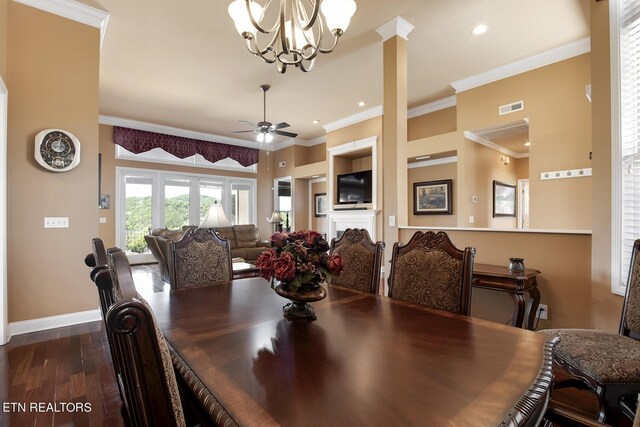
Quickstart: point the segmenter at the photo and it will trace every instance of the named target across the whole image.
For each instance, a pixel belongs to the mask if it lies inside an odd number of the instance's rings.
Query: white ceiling
[[[320,56],[313,71],[307,74],[291,67],[284,76],[277,73],[275,65],[269,65],[248,53],[226,10],[231,0],[135,0],[82,0],[86,4],[108,11],[110,18],[101,53],[100,78],[100,114],[143,121],[221,135],[239,137],[229,132],[247,128],[237,120],[259,121],[262,117],[262,95],[259,84],[269,83],[267,119],[274,123],[286,120],[301,139],[311,139],[324,134],[323,125],[382,104],[382,43],[375,29],[395,16],[401,16],[416,27],[409,37],[408,79],[409,108],[454,94],[450,83],[589,36],[588,0],[356,0],[358,9],[334,53]],[[471,29],[478,23],[489,24],[489,31],[481,36],[472,36]],[[367,107],[357,107],[357,101],[366,99]]]

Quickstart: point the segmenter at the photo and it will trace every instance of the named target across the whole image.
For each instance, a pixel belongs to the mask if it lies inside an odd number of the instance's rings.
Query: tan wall
[[[592,227],[593,237],[591,291],[591,298],[592,327],[612,331],[617,331],[621,310],[622,298],[611,293],[611,151],[610,68],[609,25],[608,1],[597,2],[591,0],[591,52],[592,98],[593,178]]]
[[[274,178],[285,177],[294,175],[295,161],[295,146],[292,146],[270,153],[271,164],[270,168],[272,177]],[[280,167],[279,163],[283,161],[286,163],[285,167]]]
[[[100,35],[99,30],[14,2],[10,2],[8,41],[9,46],[7,84],[10,90],[8,146],[8,295],[9,322],[13,322],[94,309],[98,308],[98,297],[88,278],[88,270],[83,261],[90,248],[90,239],[98,235],[97,196],[98,116],[98,88]],[[34,161],[34,136],[45,128],[62,128],[75,134],[81,142],[81,164],[71,171],[62,173],[48,172]],[[43,229],[44,216],[69,217],[70,228],[66,229]],[[61,68],[51,64],[65,64]]]
[[[308,164],[320,162],[326,160],[326,144],[323,143],[309,147],[299,146],[294,146],[294,154],[295,166],[302,166]]]
[[[527,158],[523,158],[519,159],[515,159],[516,171],[516,178],[519,179],[529,179],[529,159]]]
[[[293,196],[295,220],[295,230],[306,230],[310,228],[309,219],[310,206],[309,203],[309,179],[294,179],[293,186]]]
[[[273,185],[273,179],[270,170],[266,170],[268,160],[266,151],[260,151],[257,174],[205,168],[190,167],[157,163],[115,159],[115,146],[113,142],[113,127],[108,125],[100,125],[100,151],[102,155],[102,193],[111,195],[111,209],[98,210],[99,216],[106,218],[107,223],[99,225],[100,236],[108,247],[115,246],[115,238],[116,234],[115,225],[116,215],[115,198],[116,180],[115,167],[124,167],[169,171],[205,175],[230,176],[257,179],[257,213],[256,224],[260,231],[261,237],[265,238],[271,234],[271,224],[266,222],[265,218],[270,217],[273,210],[273,193],[271,189]]]
[[[326,133],[326,149],[349,142],[351,142],[373,136],[382,136],[382,117],[379,116],[353,125],[330,132]]]
[[[589,53],[457,94],[458,131],[478,129],[508,123],[529,117],[531,142],[529,164],[531,180],[530,185],[530,228],[579,229],[591,229],[592,181],[590,177],[582,178],[540,181],[540,172],[567,169],[592,167],[588,154],[591,150],[591,106],[585,95],[585,85],[591,81],[591,58]],[[524,111],[502,116],[498,115],[497,106],[524,99],[525,107]],[[467,198],[463,198],[463,203],[469,203]]]
[[[456,107],[451,107],[413,118],[408,120],[408,141],[410,141],[456,131],[457,129],[457,111]]]
[[[437,165],[410,169],[408,171],[408,188],[411,193],[408,198],[409,226],[416,226],[443,227],[455,227],[457,224],[455,197],[452,201],[453,214],[449,215],[414,215],[414,203],[415,193],[413,190],[414,183],[427,181],[438,180],[452,179],[452,196],[457,193],[457,163],[450,163],[448,164]]]
[[[509,257],[524,257],[526,267],[541,270],[538,282],[542,303],[549,306],[549,321],[541,320],[538,329],[551,328],[588,328],[590,324],[590,307],[591,235],[582,235],[479,231],[447,231],[454,244],[459,248],[468,246],[475,247],[477,251],[475,262],[507,266]],[[511,318],[513,305],[509,294],[473,288],[472,294],[472,316],[505,323]],[[415,230],[401,230],[402,241],[407,242],[413,234]]]
[[[328,221],[326,217],[315,217],[314,212],[314,195],[318,193],[326,193],[327,191],[326,182],[316,182],[311,185],[310,201],[311,217],[311,229],[316,231],[320,233],[328,233]]]
[[[358,172],[362,171],[371,170],[372,168],[372,157],[370,156],[356,159],[355,158],[352,162],[352,172]]]
[[[7,47],[8,23],[7,19],[8,13],[8,6],[9,0],[0,0],[0,76],[6,79],[7,73]]]

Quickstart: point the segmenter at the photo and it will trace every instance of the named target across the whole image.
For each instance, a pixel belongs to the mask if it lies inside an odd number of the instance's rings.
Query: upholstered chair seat
[[[468,315],[470,311],[471,287],[475,249],[466,247],[464,251],[456,249],[445,232],[434,233],[430,231],[425,233],[417,231],[406,245],[395,243],[393,248],[391,270],[389,278],[389,297],[439,310]]]
[[[556,329],[539,331],[542,333],[559,337],[560,341],[554,349],[554,366],[566,371],[570,378],[554,381],[554,389],[572,387],[593,391],[599,403],[598,422],[617,425],[620,414],[620,402],[632,393],[637,394],[640,389],[640,343],[637,339],[640,335],[640,255],[640,239],[634,242],[621,320],[618,334],[598,330],[580,329]]]
[[[343,259],[344,269],[341,274],[331,277],[329,283],[335,285],[346,287],[365,292],[377,294],[379,289],[381,259],[384,246],[383,242],[374,243],[371,239],[367,231],[363,229],[347,229],[339,239],[332,239],[330,255],[339,255]]]
[[[603,384],[625,383],[632,382],[640,383],[640,342],[628,337],[614,333],[604,331],[580,329],[550,329],[539,332],[560,337],[560,341],[556,346],[554,352],[556,357],[561,359],[565,363],[577,369]]]

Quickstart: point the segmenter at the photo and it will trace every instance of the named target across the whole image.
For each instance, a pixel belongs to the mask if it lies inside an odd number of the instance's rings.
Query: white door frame
[[[6,344],[10,338],[8,331],[7,270],[7,144],[8,89],[0,75],[0,345]]]
[[[517,182],[516,196],[517,202],[517,228],[522,230],[524,224],[523,219],[524,201],[522,196],[525,183],[529,184],[529,178],[525,179],[518,179]]]

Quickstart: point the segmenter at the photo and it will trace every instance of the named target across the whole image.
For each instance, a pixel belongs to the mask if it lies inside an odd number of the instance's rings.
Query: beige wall
[[[516,177],[518,180],[521,179],[529,179],[529,159],[527,158],[522,158],[520,159],[515,159],[516,169]]]
[[[408,199],[409,225],[414,226],[445,227],[454,227],[457,225],[456,216],[456,208],[455,197],[452,201],[453,205],[452,207],[453,211],[451,215],[414,215],[414,201],[415,193],[413,190],[414,183],[427,181],[452,179],[452,196],[457,193],[457,167],[456,163],[445,164],[409,169],[408,172],[408,188],[411,193]]]
[[[350,126],[326,133],[326,149],[349,142],[351,142],[373,136],[382,136],[382,117],[381,116],[363,121]]]
[[[541,181],[539,172],[592,167],[588,154],[591,150],[591,106],[585,95],[585,85],[591,81],[591,54],[585,54],[457,94],[458,131],[470,130],[495,126],[529,117],[531,142],[529,159],[530,177],[530,227],[541,229],[591,229],[592,179],[592,177]],[[524,99],[525,110],[503,116],[498,116],[498,106]],[[470,204],[468,194],[463,194],[462,203]],[[463,192],[468,188],[461,184]]]
[[[271,164],[270,168],[271,172],[273,178],[285,177],[294,175],[295,159],[295,146],[292,146],[270,153]],[[280,168],[279,163],[285,161],[285,166]]]
[[[6,80],[7,70],[7,55],[8,23],[7,19],[8,15],[8,6],[9,0],[0,0],[0,75]]]
[[[593,237],[591,291],[591,299],[592,327],[612,331],[617,331],[621,312],[622,298],[611,293],[611,144],[610,75],[609,24],[608,1],[598,2],[591,0],[591,39],[592,111],[593,118],[592,127],[593,149],[593,200],[591,208]]]
[[[309,203],[309,179],[294,179],[293,186],[294,215],[295,217],[295,230],[305,230],[310,229],[309,214],[312,208]]]
[[[295,166],[301,166],[313,163],[321,162],[326,160],[326,143],[315,145],[310,147],[298,146],[294,146],[294,156]]]
[[[561,327],[589,328],[590,324],[590,305],[591,235],[582,235],[481,231],[448,231],[449,236],[458,248],[473,247],[478,251],[474,262],[508,266],[509,257],[524,257],[526,267],[541,270],[538,280],[541,297],[541,302],[549,306],[549,321],[540,320],[539,329]],[[508,294],[494,291],[474,289],[472,293],[472,316],[504,323],[511,319],[513,304]],[[403,242],[408,242],[415,230],[402,230],[401,236]]]
[[[8,39],[9,43],[7,85],[10,91],[8,149],[8,273],[9,321],[13,322],[81,311],[97,309],[99,304],[95,287],[91,285],[83,258],[90,250],[90,239],[98,235],[97,196],[98,120],[98,88],[100,35],[99,30],[11,1],[8,13]],[[62,128],[75,134],[81,142],[81,163],[73,170],[62,173],[48,172],[34,161],[34,136],[45,128]],[[70,228],[66,229],[43,229],[44,216],[69,217]],[[65,64],[61,68],[51,64]]]
[[[115,246],[115,238],[116,200],[115,196],[116,182],[115,167],[124,167],[170,171],[203,175],[232,176],[257,179],[257,214],[256,223],[263,239],[271,234],[271,224],[266,222],[265,218],[270,217],[273,209],[273,193],[271,189],[273,185],[273,179],[271,173],[267,168],[268,157],[265,151],[260,151],[257,174],[230,171],[215,169],[191,167],[127,160],[115,160],[115,147],[113,141],[113,127],[108,125],[100,125],[100,151],[102,155],[102,193],[111,195],[111,209],[98,210],[98,216],[106,218],[107,222],[99,225],[100,236],[108,247]]]
[[[457,129],[457,114],[456,107],[451,107],[416,117],[408,120],[408,141],[410,141],[456,131]]]

